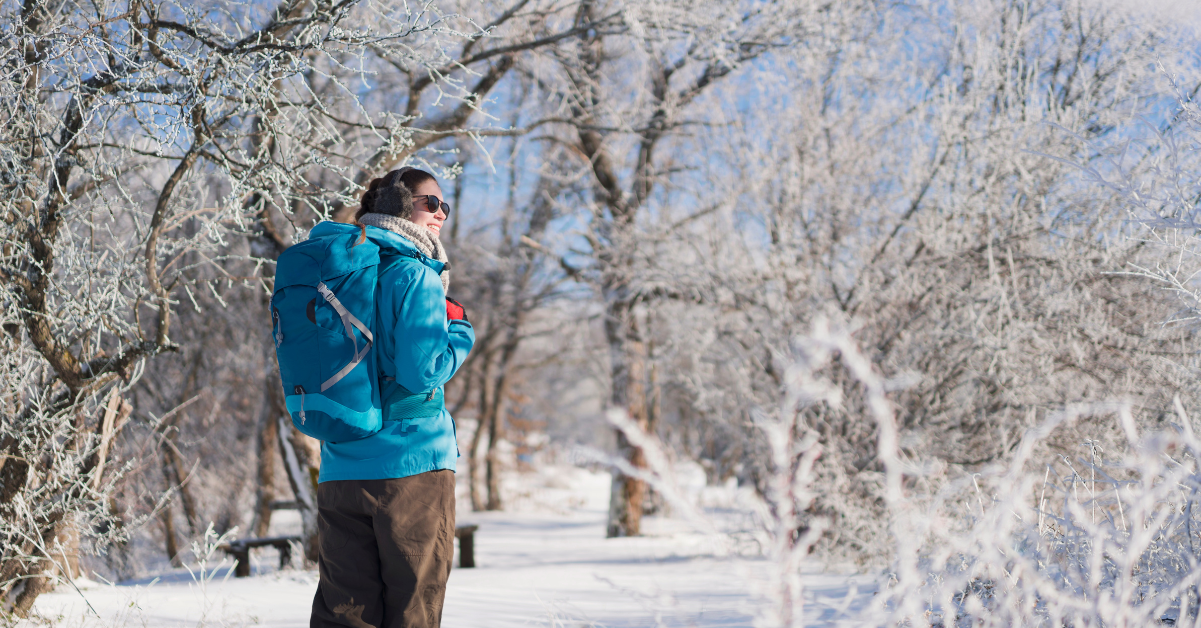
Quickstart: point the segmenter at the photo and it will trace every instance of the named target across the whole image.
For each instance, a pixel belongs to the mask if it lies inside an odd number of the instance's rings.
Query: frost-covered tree
[[[179,339],[203,344],[206,330],[179,329],[180,320],[206,325],[204,317],[179,318],[180,308],[222,305],[222,293],[241,282],[269,288],[271,250],[287,245],[297,230],[353,201],[356,179],[375,154],[392,155],[432,143],[427,139],[462,130],[463,114],[425,125],[416,111],[370,103],[375,69],[359,63],[367,57],[391,61],[468,113],[479,108],[470,84],[443,70],[448,64],[468,74],[503,54],[479,50],[481,65],[463,68],[444,52],[451,42],[479,42],[489,35],[484,25],[463,21],[452,29],[449,15],[432,8],[370,2],[188,3],[137,1],[98,4],[31,0],[0,4],[0,32],[4,32],[0,162],[0,299],[4,332],[0,488],[0,587],[6,612],[24,613],[47,586],[73,527],[94,547],[127,535],[131,527],[109,497],[124,474],[140,465],[139,455],[161,456],[166,482],[177,491],[187,478],[172,436],[196,381],[159,378],[161,397],[134,409],[128,404],[154,358],[181,351]],[[190,372],[219,370],[217,359],[189,346]],[[211,393],[205,410],[237,423],[241,407],[231,412]],[[148,495],[156,513],[173,491]],[[114,445],[128,456],[111,460]],[[190,520],[195,506],[183,499]]]
[[[678,170],[692,168],[720,155],[680,140],[696,128],[723,122],[711,103],[722,98],[739,98],[727,85],[770,51],[789,47],[804,39],[816,28],[808,21],[825,12],[845,13],[832,3],[803,0],[783,3],[745,2],[703,5],[690,2],[579,2],[572,19],[582,25],[620,15],[620,23],[612,28],[587,28],[582,35],[555,48],[555,56],[533,74],[547,104],[561,122],[550,130],[556,142],[571,148],[580,177],[562,192],[564,201],[581,224],[578,240],[557,251],[565,274],[592,289],[603,312],[604,339],[608,346],[607,405],[624,409],[645,430],[652,420],[647,392],[648,358],[646,339],[635,314],[640,304],[666,295],[645,290],[646,248],[659,234],[645,229],[672,199]],[[638,535],[646,491],[641,480],[615,472],[607,535]],[[642,465],[640,451],[620,431],[615,435],[621,455],[636,467]]]
[[[669,287],[680,296],[645,308],[645,322],[656,327],[670,435],[720,477],[736,476],[762,488],[772,472],[753,413],[774,409],[782,395],[789,342],[821,313],[852,321],[856,338],[886,371],[897,375],[901,451],[914,463],[946,464],[965,472],[1010,456],[1023,431],[1068,401],[1129,396],[1140,420],[1155,422],[1168,415],[1172,393],[1196,396],[1191,333],[1161,325],[1177,306],[1121,272],[1129,263],[1150,264],[1163,255],[1123,238],[1126,230],[1113,198],[1085,181],[1072,163],[1091,163],[1103,156],[1097,141],[1130,132],[1132,110],[1155,91],[1153,58],[1180,33],[1097,3],[1070,0],[982,1],[929,4],[928,11],[894,5],[852,20],[830,20],[802,45],[777,53],[780,62],[741,85],[755,109],[725,103],[728,127],[706,133],[704,145],[722,151],[701,169],[714,192],[688,200],[693,207],[715,207],[711,217],[641,240],[641,248],[656,260],[641,277],[643,295]],[[803,427],[820,433],[823,452],[815,467],[818,496],[808,511],[831,520],[824,543],[861,560],[887,550],[875,432],[854,409],[814,408],[803,417]],[[1060,432],[1049,447],[1074,447],[1083,433]],[[856,383],[835,377],[851,400]],[[1119,438],[1109,426],[1088,438]]]

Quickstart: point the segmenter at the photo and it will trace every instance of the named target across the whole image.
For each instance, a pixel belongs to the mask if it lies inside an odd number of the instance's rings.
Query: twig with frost
[[[221,555],[214,566],[214,554],[221,551],[221,547],[237,536],[237,526],[220,535],[216,534],[213,523],[210,522],[202,536],[191,543],[191,549],[195,562],[195,566],[184,564],[194,583],[198,586],[202,609],[198,625],[203,626],[217,600],[210,599],[209,590],[212,581],[229,562],[227,557]],[[222,579],[222,584],[226,583],[233,574],[235,565],[230,564]]]

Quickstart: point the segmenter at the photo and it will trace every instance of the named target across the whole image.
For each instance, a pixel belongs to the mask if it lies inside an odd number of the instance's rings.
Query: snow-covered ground
[[[752,626],[756,601],[754,592],[765,565],[745,551],[732,552],[726,539],[702,535],[670,517],[648,517],[642,538],[604,539],[609,476],[572,467],[553,466],[514,477],[508,487],[512,511],[475,514],[460,506],[459,523],[476,523],[476,569],[454,569],[449,582],[443,625],[449,627],[588,626],[630,627],[637,626],[721,627]],[[275,553],[268,549],[252,558],[254,576],[242,579],[227,577],[228,565],[202,585],[199,575],[178,569],[138,581],[109,584],[81,581],[80,593],[65,585],[37,600],[35,613],[57,626],[167,627],[200,626],[306,626],[317,581],[316,570],[274,569]],[[812,602],[806,608],[807,625],[825,625],[845,604],[861,605],[868,593],[847,600],[848,577],[815,573],[806,576]],[[862,578],[859,591],[871,591],[870,580]]]

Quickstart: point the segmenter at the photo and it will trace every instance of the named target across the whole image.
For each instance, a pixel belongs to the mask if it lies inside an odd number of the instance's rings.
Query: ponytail
[[[354,217],[356,224],[363,214],[372,212],[374,207],[375,201],[378,195],[378,190],[385,178],[380,177],[372,180],[368,186],[367,190],[363,193],[360,203],[360,208],[356,213]]]

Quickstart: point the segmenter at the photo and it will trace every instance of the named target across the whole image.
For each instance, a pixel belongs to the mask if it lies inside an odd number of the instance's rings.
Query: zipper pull
[[[306,419],[304,408],[304,399],[305,391],[301,385],[296,385],[294,389],[294,393],[300,394],[301,398],[301,402],[300,406],[299,417],[303,426]]]
[[[272,307],[272,315],[275,328],[275,343],[278,350],[283,341],[284,337],[280,320],[278,309]]]

